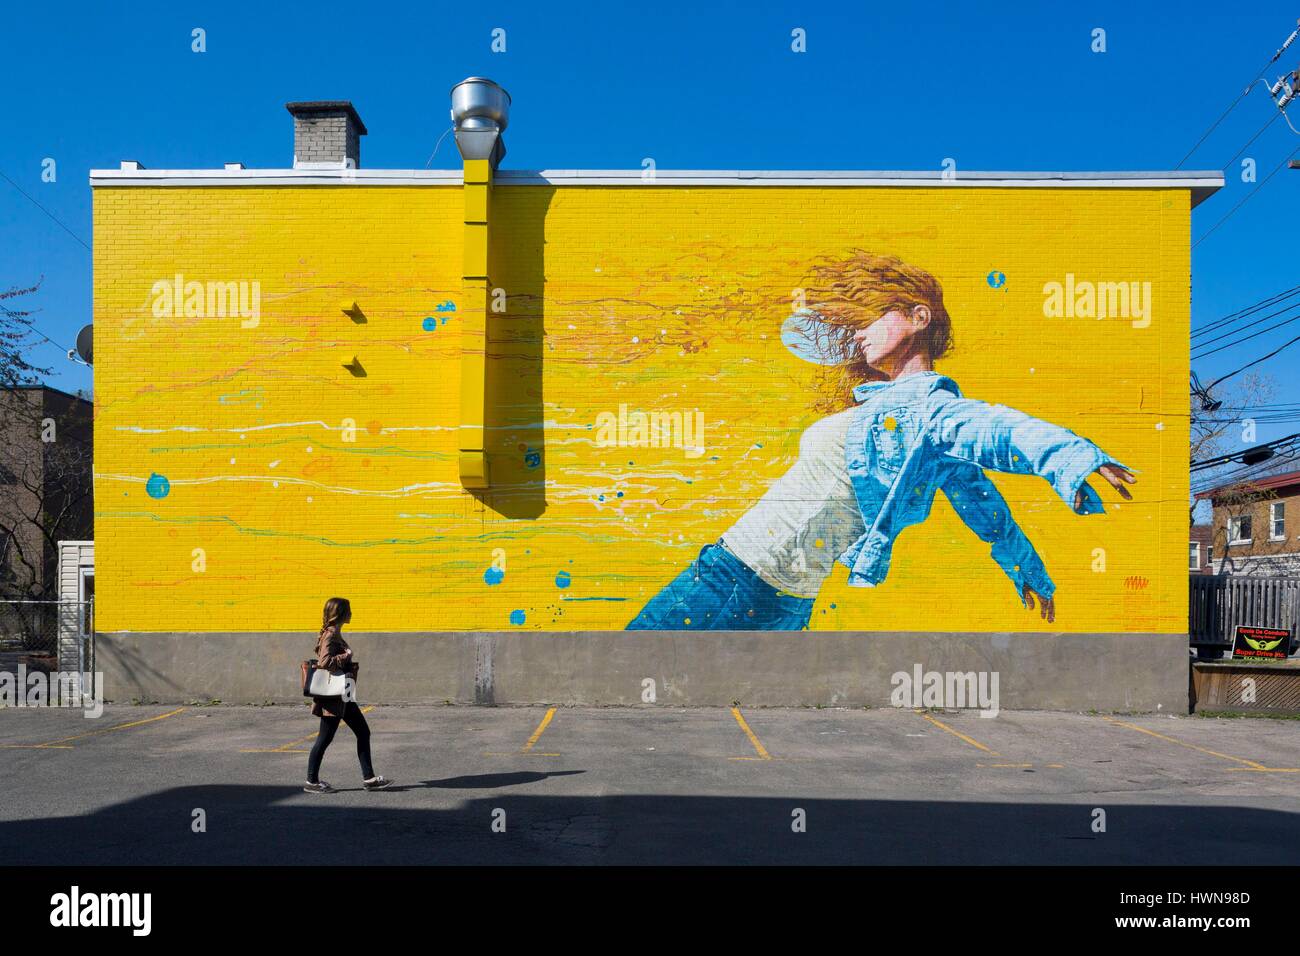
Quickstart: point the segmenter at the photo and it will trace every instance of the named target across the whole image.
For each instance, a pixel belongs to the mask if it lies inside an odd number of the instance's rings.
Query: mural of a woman
[[[1037,552],[1010,513],[1008,504],[983,469],[1042,477],[1077,515],[1104,513],[1101,498],[1086,480],[1096,472],[1126,500],[1135,475],[1091,442],[1066,429],[1009,408],[964,398],[955,382],[932,367],[951,349],[952,327],[940,284],[931,274],[895,258],[857,250],[813,268],[805,295],[810,304],[789,321],[782,339],[797,355],[824,364],[841,385],[835,390],[847,407],[817,421],[802,434],[797,461],[752,507],[647,604],[627,627],[636,630],[799,630],[807,627],[817,594],[838,560],[849,568],[849,585],[871,587],[886,580],[896,535],[928,518],[935,495],[941,490],[964,522],[991,547],[991,556],[1010,579],[1022,604],[1051,624],[1055,618],[1055,586]]]

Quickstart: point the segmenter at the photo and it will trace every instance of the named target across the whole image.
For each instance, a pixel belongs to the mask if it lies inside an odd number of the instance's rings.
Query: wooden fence
[[[1192,646],[1232,648],[1237,624],[1291,629],[1294,636],[1300,623],[1300,577],[1267,577],[1194,574],[1190,576],[1189,641]]]

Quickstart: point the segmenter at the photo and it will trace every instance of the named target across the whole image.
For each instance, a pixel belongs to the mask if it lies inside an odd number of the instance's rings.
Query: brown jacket
[[[317,661],[316,667],[335,673],[350,673],[355,679],[359,671],[359,665],[348,656],[343,656],[350,649],[337,626],[332,625],[320,631],[314,655]],[[330,716],[342,718],[346,705],[341,696],[324,697],[314,695],[311,711],[312,716]]]

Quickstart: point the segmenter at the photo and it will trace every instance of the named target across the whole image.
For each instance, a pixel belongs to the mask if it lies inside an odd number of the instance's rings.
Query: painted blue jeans
[[[783,592],[764,581],[750,567],[719,544],[705,545],[691,565],[654,597],[627,626],[627,630],[804,630],[809,623],[814,601]]]

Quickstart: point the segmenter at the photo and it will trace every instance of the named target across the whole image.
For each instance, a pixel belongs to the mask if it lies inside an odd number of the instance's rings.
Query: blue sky
[[[504,168],[637,168],[652,155],[659,168],[936,169],[951,156],[962,170],[1160,170],[1173,168],[1297,25],[1284,4],[1162,3],[682,4],[376,4],[172,4],[22,4],[7,7],[0,42],[6,76],[0,92],[0,170],[87,243],[92,242],[88,170],[135,159],[152,168],[218,167],[229,160],[266,168],[291,165],[291,121],[282,104],[301,99],[351,99],[372,132],[363,142],[363,166],[422,169],[447,123],[448,88],[467,75],[489,75],[510,90],[515,101]],[[1300,282],[1293,226],[1300,172],[1285,169],[1193,252],[1193,325],[1204,324]],[[90,253],[7,182],[0,179],[0,287],[32,284],[43,274],[38,327],[66,347],[92,315]],[[1183,168],[1220,169],[1276,109],[1257,86]],[[1224,189],[1194,212],[1193,238],[1200,237],[1252,188],[1233,166]],[[1249,149],[1261,180],[1300,142],[1279,120]],[[1279,345],[1290,326],[1194,366],[1206,381]],[[54,370],[49,382],[68,390],[90,386],[90,371],[44,343],[31,356]],[[1263,367],[1279,380],[1275,401],[1300,401],[1300,377],[1290,376],[1300,344]],[[1270,81],[1300,61],[1299,42],[1267,74]],[[451,169],[458,157],[448,136],[432,165]],[[1283,422],[1259,426],[1260,441],[1297,429]],[[791,29],[807,30],[807,54],[791,53]],[[506,53],[490,52],[492,29],[506,29]],[[191,52],[193,28],[206,30],[207,52]],[[1091,52],[1093,29],[1106,30],[1106,53]],[[41,182],[42,161],[57,162],[57,182]]]

